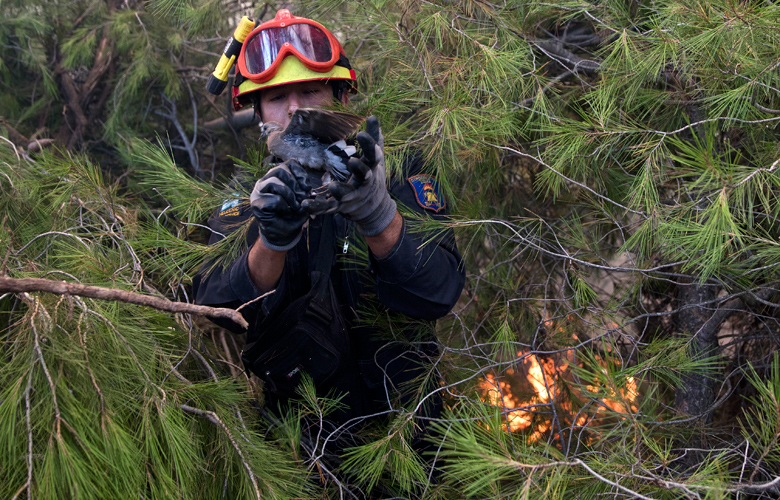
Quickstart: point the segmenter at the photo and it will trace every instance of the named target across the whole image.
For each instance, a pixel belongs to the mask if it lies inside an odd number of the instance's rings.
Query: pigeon
[[[294,159],[307,169],[328,172],[332,178],[338,181],[345,181],[350,175],[346,167],[347,161],[356,151],[355,146],[348,146],[344,139],[353,134],[365,119],[351,113],[315,108],[300,108],[293,112],[290,123],[284,130],[278,122],[265,122],[261,128],[261,137],[265,139],[270,153],[284,161]]]

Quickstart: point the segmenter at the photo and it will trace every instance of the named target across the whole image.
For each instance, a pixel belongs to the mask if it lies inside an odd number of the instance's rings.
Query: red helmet
[[[254,29],[247,37],[242,46],[237,63],[237,75],[233,90],[233,103],[236,110],[252,102],[250,94],[261,89],[291,83],[314,80],[337,81],[345,81],[350,89],[354,89],[356,76],[345,55],[342,47],[333,34],[322,25],[307,18],[292,16],[288,9],[280,9],[273,20],[265,22]]]

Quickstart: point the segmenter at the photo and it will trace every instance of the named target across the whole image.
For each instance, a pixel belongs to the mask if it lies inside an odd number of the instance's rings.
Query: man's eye
[[[270,102],[282,100],[284,98],[284,94],[278,94],[271,96],[269,99]]]
[[[313,95],[317,94],[321,92],[321,89],[317,88],[313,88],[311,89],[307,89],[305,92],[306,94]]]

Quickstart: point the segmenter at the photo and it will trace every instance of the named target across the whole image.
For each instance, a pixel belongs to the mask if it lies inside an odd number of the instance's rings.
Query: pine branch
[[[245,329],[248,328],[248,324],[241,314],[235,310],[224,308],[215,308],[181,302],[175,302],[165,299],[122,290],[107,288],[36,278],[17,278],[0,277],[0,293],[10,292],[17,293],[41,291],[58,294],[79,296],[104,300],[118,301],[150,307],[159,310],[168,312],[193,314],[203,316],[230,319]]]
[[[4,127],[7,131],[8,137],[16,146],[23,147],[27,147],[27,145],[30,141],[28,138],[19,132],[4,118],[0,116],[0,126]]]
[[[565,48],[563,41],[556,39],[550,40],[532,40],[531,42],[542,52],[552,59],[558,62],[568,70],[575,73],[580,69],[589,73],[593,73],[598,72],[601,66],[599,62],[582,58],[574,54]],[[563,62],[573,64],[573,69],[566,66]]]
[[[224,424],[217,414],[212,411],[203,410],[184,404],[180,405],[180,407],[183,411],[197,415],[205,418],[216,425],[222,428],[239,456],[240,459],[249,476],[255,491],[256,498],[260,500],[262,497],[260,490],[256,481],[256,476],[248,462],[247,462],[241,449],[234,438],[228,426]]]
[[[167,103],[167,107],[163,107],[164,111],[154,110],[155,114],[166,118],[172,122],[179,134],[186,150],[189,156],[190,162],[196,173],[200,171],[198,156],[195,146],[197,139],[197,121],[195,121],[195,129],[193,132],[192,140],[189,139],[186,132],[177,117],[177,109],[175,101],[170,98],[164,93],[160,93],[163,100]],[[193,102],[193,109],[196,110],[194,99],[191,93],[191,98]],[[197,113],[196,111],[194,119],[197,120]]]
[[[88,120],[80,104],[80,97],[73,78],[58,62],[56,65],[56,72],[60,77],[63,88],[68,99],[68,109],[74,114],[76,121],[76,125],[72,130],[68,127],[62,127],[58,138],[63,145],[70,149],[80,140],[84,130],[88,125]]]

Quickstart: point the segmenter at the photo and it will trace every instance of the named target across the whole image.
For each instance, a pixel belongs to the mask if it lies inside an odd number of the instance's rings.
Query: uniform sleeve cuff
[[[269,249],[277,251],[287,251],[291,249],[297,245],[302,236],[302,232],[297,235],[291,242],[285,245],[279,245],[271,244],[265,237],[261,231],[260,236],[263,244]]]
[[[250,277],[248,266],[248,251],[237,258],[230,271],[229,278],[229,284],[232,291],[235,295],[242,303],[246,303],[257,298],[260,295]]]
[[[377,270],[378,277],[381,281],[391,284],[397,284],[406,282],[416,273],[421,263],[423,255],[418,250],[417,246],[407,234],[406,227],[406,221],[404,220],[400,236],[398,240],[387,256],[381,259],[371,255]]]

